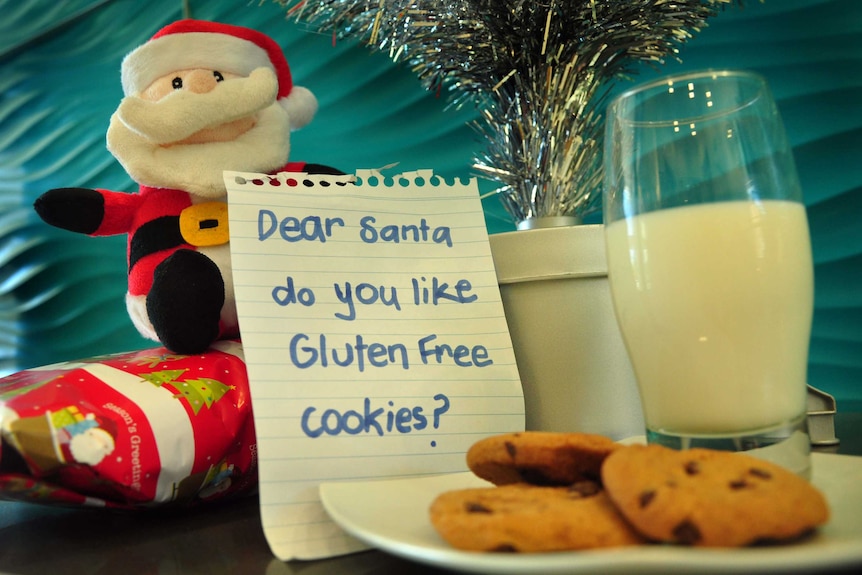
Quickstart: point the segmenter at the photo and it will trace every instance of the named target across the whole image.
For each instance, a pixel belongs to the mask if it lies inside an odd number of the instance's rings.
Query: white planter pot
[[[527,430],[576,431],[602,434],[618,439],[644,433],[644,424],[635,378],[615,319],[607,276],[603,225],[574,225],[570,226],[529,229],[490,235],[490,242],[503,302],[524,391]]]

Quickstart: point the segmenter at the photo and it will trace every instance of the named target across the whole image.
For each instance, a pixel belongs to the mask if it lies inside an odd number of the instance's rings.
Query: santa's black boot
[[[225,298],[224,282],[219,269],[213,261],[199,252],[185,249],[176,252],[156,267],[151,290],[147,297],[147,310],[149,318],[162,344],[173,352],[181,354],[196,354],[204,351],[218,338],[220,314]]]

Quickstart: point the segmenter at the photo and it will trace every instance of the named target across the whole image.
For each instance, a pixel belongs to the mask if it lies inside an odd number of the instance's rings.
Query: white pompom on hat
[[[247,76],[256,68],[267,67],[275,73],[278,81],[278,101],[289,113],[292,129],[301,128],[310,122],[317,110],[318,105],[315,96],[306,88],[294,85],[290,69],[280,46],[269,36],[249,28],[200,20],[185,19],[177,21],[161,29],[146,43],[133,50],[124,58],[121,68],[121,81],[125,96],[139,94],[158,78],[175,71],[198,68],[212,69]]]

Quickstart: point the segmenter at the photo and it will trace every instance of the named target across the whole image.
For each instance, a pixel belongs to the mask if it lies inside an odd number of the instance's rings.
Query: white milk
[[[652,212],[610,224],[606,231],[611,287],[616,310],[641,391],[648,428],[673,434],[717,434],[768,427],[799,417],[806,409],[806,369],[813,305],[813,280],[812,257],[805,209],[801,203],[774,200],[755,203],[741,201],[695,205]]]

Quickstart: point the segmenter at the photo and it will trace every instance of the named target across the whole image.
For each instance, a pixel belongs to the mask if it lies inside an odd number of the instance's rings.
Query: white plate
[[[472,553],[455,550],[440,538],[429,522],[428,509],[435,496],[443,491],[489,484],[469,473],[432,476],[419,478],[321,484],[320,494],[323,505],[335,522],[352,535],[372,546],[395,555],[422,563],[448,569],[491,574],[516,574],[569,575],[627,573],[647,574],[656,573],[760,573],[806,571],[838,567],[862,562],[862,457],[856,457],[817,453],[812,455],[813,481],[828,497],[832,514],[830,522],[815,535],[801,542],[782,546],[735,549],[700,549],[657,545],[608,550],[531,554]]]

